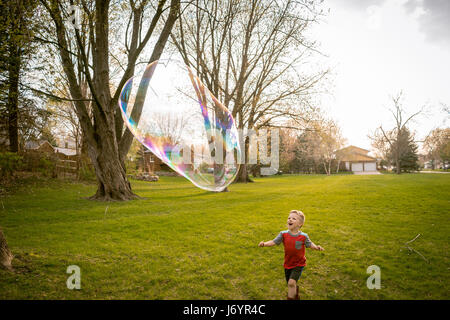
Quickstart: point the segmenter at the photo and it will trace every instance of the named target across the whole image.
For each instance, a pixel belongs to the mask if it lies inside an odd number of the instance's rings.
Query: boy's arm
[[[266,242],[262,241],[259,243],[259,247],[269,247],[274,246],[277,244],[272,240]]]
[[[278,245],[283,241],[283,237],[281,232],[280,232],[275,239],[266,242],[262,241],[261,241],[258,246],[261,247],[269,247],[273,246]]]
[[[311,243],[309,247],[309,248],[313,250],[324,251],[324,249],[319,245],[317,245],[312,242]]]
[[[319,245],[317,245],[312,242],[307,234],[305,234],[306,238],[305,245],[306,247],[311,249],[313,250],[324,251],[324,249]]]

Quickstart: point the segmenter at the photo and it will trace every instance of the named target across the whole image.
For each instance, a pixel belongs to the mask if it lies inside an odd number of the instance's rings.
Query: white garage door
[[[368,162],[370,163],[365,163],[364,166],[364,171],[376,171],[376,163],[374,162]]]
[[[352,171],[354,172],[358,172],[363,171],[363,164],[361,163],[352,163]]]

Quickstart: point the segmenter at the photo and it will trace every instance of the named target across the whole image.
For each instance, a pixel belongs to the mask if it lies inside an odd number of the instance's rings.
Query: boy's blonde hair
[[[297,214],[302,221],[301,227],[302,226],[303,226],[305,222],[305,216],[303,212],[299,210],[291,210],[290,213],[294,213]]]

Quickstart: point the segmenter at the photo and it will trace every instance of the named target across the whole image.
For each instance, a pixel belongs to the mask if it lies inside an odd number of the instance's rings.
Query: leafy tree
[[[443,162],[444,168],[448,169],[448,165],[450,164],[450,139],[447,138],[446,142],[441,146],[440,151],[440,156]]]
[[[56,140],[52,132],[50,127],[47,126],[42,129],[42,131],[40,137],[41,140],[45,140],[49,142],[54,148],[55,146],[56,148],[57,144]]]
[[[295,172],[315,173],[318,171],[319,163],[320,159],[314,151],[315,147],[318,143],[317,137],[313,133],[312,131],[307,131],[298,136],[294,149],[294,158],[291,163],[291,170]]]
[[[32,98],[24,94],[20,79],[24,78],[26,73],[31,67],[29,63],[32,55],[37,48],[32,41],[38,19],[35,19],[37,2],[32,0],[9,0],[0,2],[0,40],[0,118],[7,123],[9,147],[11,152],[15,152],[19,151],[20,138],[19,131],[25,132],[36,128],[36,115],[40,113],[36,111],[36,105]]]
[[[295,143],[297,139],[297,132],[291,129],[280,129],[280,135],[279,133],[280,140],[279,146],[280,148],[279,152],[280,167],[280,171],[287,172],[291,171],[291,163],[293,162],[295,154],[294,153]]]
[[[269,0],[255,0],[243,1],[195,0],[178,21],[176,31],[171,38],[185,62],[194,70],[212,93],[231,111],[239,129],[243,130],[258,130],[265,127],[282,127],[290,119],[298,129],[304,120],[311,117],[315,110],[313,98],[321,82],[327,74],[326,70],[314,69],[310,72],[300,72],[309,61],[309,56],[315,52],[315,43],[307,37],[307,31],[322,13],[319,6],[319,1]],[[236,182],[250,182],[247,170],[247,165],[243,164],[240,167]],[[249,140],[246,136],[242,152],[248,160]]]
[[[431,161],[433,170],[435,168],[437,161],[442,161],[444,166],[450,161],[450,128],[446,128],[444,129],[440,128],[436,128],[429,133],[425,139],[423,147],[427,153],[427,159]]]
[[[95,170],[98,186],[96,194],[90,198],[100,200],[128,200],[136,197],[126,176],[125,160],[134,137],[129,130],[125,129],[118,104],[120,93],[126,81],[134,75],[137,63],[150,63],[160,58],[179,12],[180,0],[161,0],[156,3],[147,0],[123,2],[104,0],[90,0],[80,1],[81,20],[79,25],[67,23],[73,19],[72,1],[54,0],[40,0],[51,22],[41,37],[43,42],[53,45],[59,54],[60,62],[64,72],[64,77],[70,93],[70,97],[58,97],[73,102],[83,135],[88,147],[88,153]],[[151,54],[146,53],[144,58],[140,59],[152,37],[155,41]],[[142,105],[135,104],[133,111],[138,115],[137,120],[142,112]],[[115,50],[118,46],[122,50]]]
[[[310,129],[303,131],[293,139],[282,139],[282,149],[280,162],[289,167],[289,171],[297,172],[316,173],[325,173],[329,176],[336,161],[335,151],[342,147],[345,140],[341,134],[340,129],[334,121],[330,120],[321,119],[311,122],[309,125]],[[281,135],[286,137],[286,134]]]
[[[412,147],[409,140],[410,134],[407,128],[407,124],[418,115],[422,113],[423,108],[407,117],[405,117],[405,111],[402,105],[402,91],[395,96],[392,97],[393,107],[389,110],[392,115],[395,122],[395,127],[391,130],[385,130],[382,125],[369,137],[372,141],[372,145],[377,148],[380,154],[385,155],[387,160],[392,164],[395,169],[397,174],[400,174],[402,166],[401,159]],[[410,163],[413,167],[413,162]]]

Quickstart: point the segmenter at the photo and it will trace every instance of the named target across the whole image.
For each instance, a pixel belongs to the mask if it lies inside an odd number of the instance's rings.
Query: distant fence
[[[72,160],[68,160],[58,159],[56,165],[56,173],[58,177],[64,177],[62,178],[70,177],[77,178],[78,176],[79,166],[78,161]]]

